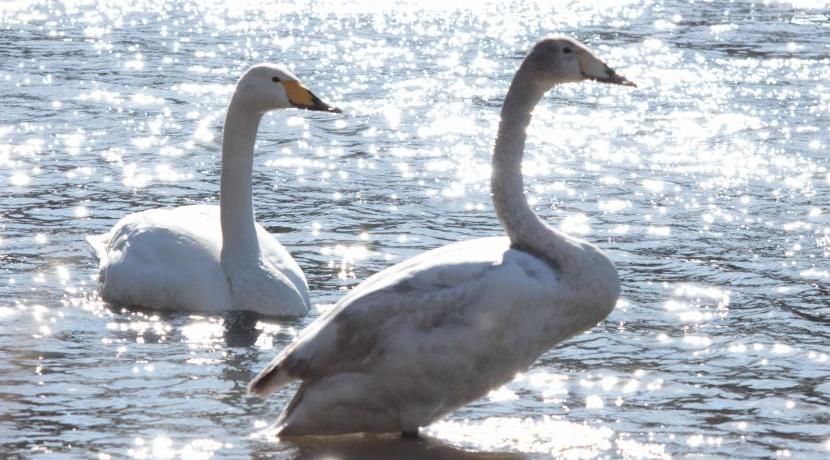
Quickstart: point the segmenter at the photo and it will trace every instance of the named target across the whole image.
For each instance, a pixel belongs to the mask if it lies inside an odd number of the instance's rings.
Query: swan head
[[[324,102],[303,85],[295,75],[283,67],[272,64],[258,64],[248,69],[239,80],[233,97],[252,110],[262,113],[273,110],[293,107],[308,110],[340,113],[341,110]]]
[[[557,83],[576,82],[586,80],[637,87],[634,83],[617,73],[600,59],[584,45],[575,39],[563,36],[551,36],[538,41],[528,55],[525,61],[529,65],[542,84],[551,87]]]

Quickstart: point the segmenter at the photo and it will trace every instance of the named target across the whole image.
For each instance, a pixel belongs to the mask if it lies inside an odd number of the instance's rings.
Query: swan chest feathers
[[[595,313],[588,322],[579,297],[555,269],[530,253],[510,248],[508,238],[484,238],[453,244],[430,251],[376,274],[357,287],[331,311],[304,331],[303,335],[252,382],[251,391],[265,395],[294,378],[304,381],[300,391],[281,417],[283,434],[412,431],[483,395],[492,388],[510,381],[516,373],[526,370],[547,348],[597,323]]]
[[[222,256],[221,263],[231,289],[233,300],[233,309],[255,311],[265,314],[275,314],[291,316],[303,316],[308,310],[310,302],[306,280],[300,268],[284,247],[278,242],[261,226],[257,225],[257,237],[259,248],[251,253],[235,253],[227,250]]]
[[[89,239],[99,259],[99,277],[103,299],[123,305],[163,309],[216,312],[232,309],[245,309],[267,314],[283,311],[280,294],[293,296],[303,302],[302,289],[306,289],[303,274],[282,246],[257,224],[257,231],[260,244],[259,255],[252,260],[239,258],[224,261],[222,257],[222,238],[218,206],[194,205],[168,209],[153,209],[128,215],[121,219],[108,234]],[[270,279],[277,279],[290,285],[285,291],[272,292]],[[232,279],[247,279],[235,290]]]

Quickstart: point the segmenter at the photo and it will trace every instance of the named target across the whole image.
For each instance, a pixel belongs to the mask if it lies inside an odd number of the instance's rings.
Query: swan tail
[[[269,365],[248,383],[248,393],[254,395],[265,398],[283,386],[297,378],[291,375],[286,367],[283,360],[276,360]]]
[[[106,249],[110,236],[107,232],[106,234],[94,235],[90,235],[86,237],[86,240],[91,247],[91,251],[92,255],[100,261],[105,261],[107,252]]]

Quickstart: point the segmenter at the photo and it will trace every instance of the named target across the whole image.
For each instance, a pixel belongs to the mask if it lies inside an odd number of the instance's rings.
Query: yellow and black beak
[[[288,98],[291,104],[296,107],[308,110],[329,112],[334,113],[341,113],[340,109],[327,104],[320,99],[301,83],[297,81],[283,81],[282,83],[285,89]]]

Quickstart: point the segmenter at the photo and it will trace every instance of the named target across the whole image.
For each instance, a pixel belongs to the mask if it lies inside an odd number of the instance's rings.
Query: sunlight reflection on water
[[[830,122],[830,87],[826,84],[828,3],[814,0],[750,3],[631,0],[624,2],[282,2],[118,2],[86,0],[60,3],[0,1],[0,83],[5,109],[0,116],[0,270],[0,400],[3,404],[0,453],[35,457],[61,454],[99,458],[362,457],[407,451],[417,458],[479,458],[483,455],[660,458],[688,455],[711,457],[820,457],[830,449],[826,283],[830,280],[830,179],[826,151]],[[251,434],[266,429],[292,395],[293,387],[264,402],[245,396],[245,382],[316,316],[328,310],[345,289],[392,263],[447,242],[500,233],[489,199],[489,162],[501,98],[522,54],[533,40],[551,31],[577,35],[640,87],[635,91],[618,91],[594,84],[564,86],[551,93],[537,109],[528,133],[525,169],[528,197],[543,220],[608,249],[622,276],[624,295],[608,321],[546,354],[525,374],[429,428],[429,440],[414,446],[397,439],[291,442]],[[285,244],[306,271],[315,305],[310,318],[295,323],[225,315],[186,315],[128,310],[105,304],[95,294],[94,266],[82,237],[103,232],[125,213],[160,206],[216,202],[223,110],[240,70],[264,59],[288,65],[321,96],[342,106],[346,114],[332,119],[302,112],[275,113],[263,119],[254,175],[254,196],[258,219]]]

